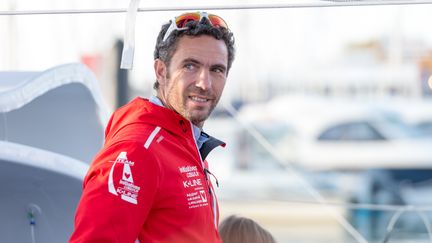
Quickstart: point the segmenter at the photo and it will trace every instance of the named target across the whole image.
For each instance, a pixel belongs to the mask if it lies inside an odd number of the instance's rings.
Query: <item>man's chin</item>
[[[201,124],[201,126],[208,117],[209,117],[210,113],[208,112],[195,112],[192,114],[190,114],[189,119],[192,123],[199,126],[198,124]]]

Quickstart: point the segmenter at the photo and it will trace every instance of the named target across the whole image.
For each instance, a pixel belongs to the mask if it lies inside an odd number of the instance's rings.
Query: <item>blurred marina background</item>
[[[216,6],[291,4],[291,7],[270,9],[220,9],[208,11],[224,17],[235,35],[237,52],[220,104],[203,129],[226,142],[227,148],[218,148],[209,157],[209,163],[220,184],[217,190],[222,218],[233,213],[252,218],[269,230],[279,242],[432,242],[432,92],[428,82],[432,74],[432,33],[428,27],[432,20],[432,1],[414,1],[410,4],[330,7],[295,7],[304,4],[336,4],[344,1],[205,1],[141,1],[140,8],[172,7],[176,8]],[[147,11],[137,13],[134,68],[129,71],[119,69],[126,13],[1,15],[9,11],[107,9],[128,8],[128,1],[110,0],[101,1],[1,0],[0,5],[0,74],[0,97],[16,86],[11,77],[40,72],[65,63],[81,63],[85,65],[74,70],[91,70],[101,95],[74,96],[72,92],[63,91],[38,104],[30,101],[22,107],[38,107],[45,118],[71,115],[73,122],[63,129],[69,118],[60,119],[27,134],[14,142],[42,149],[84,162],[75,175],[77,182],[69,185],[74,192],[69,201],[78,201],[79,179],[101,142],[101,131],[107,116],[92,117],[103,108],[107,114],[136,96],[148,97],[153,94],[153,49],[161,25],[184,11]],[[48,200],[17,196],[16,211],[26,228],[26,214],[29,210],[42,220],[49,220],[42,215],[52,210],[52,201],[58,191],[42,194]],[[13,177],[4,172],[0,184],[0,226],[0,236],[10,223],[6,219],[14,216],[12,208],[14,201],[6,200],[5,193],[25,192],[26,183],[20,183],[19,191],[11,189]],[[11,141],[14,133],[7,130],[29,125],[23,121],[44,124],[43,120],[31,120],[32,109],[24,110],[15,123],[6,123],[6,117],[14,115],[12,110],[0,105],[3,129],[0,133],[2,141]],[[73,107],[73,115],[51,110],[50,105],[66,98],[62,92],[69,94],[65,102]],[[96,130],[94,134],[61,133],[63,145],[54,140],[62,129],[73,131],[77,120],[87,131]],[[71,149],[71,144],[79,144],[84,137],[93,140],[83,156],[78,147]],[[32,236],[43,238],[44,228],[28,228],[28,243]],[[95,99],[95,108],[76,104]],[[0,158],[0,168],[8,168],[5,156]],[[38,188],[44,187],[44,177],[37,177]],[[345,1],[355,5],[374,1]],[[67,209],[56,207],[56,211],[75,209],[71,204]],[[65,225],[65,234],[69,233],[71,225]],[[0,155],[8,153],[4,144]],[[55,218],[47,225],[56,225]],[[85,87],[92,87],[86,80]],[[52,90],[60,91],[53,85]]]

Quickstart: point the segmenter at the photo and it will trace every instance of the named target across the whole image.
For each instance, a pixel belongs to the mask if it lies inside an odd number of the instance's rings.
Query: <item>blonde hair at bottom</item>
[[[276,243],[276,242],[270,232],[265,229],[252,219],[234,215],[231,215],[222,221],[219,226],[219,232],[223,243]]]

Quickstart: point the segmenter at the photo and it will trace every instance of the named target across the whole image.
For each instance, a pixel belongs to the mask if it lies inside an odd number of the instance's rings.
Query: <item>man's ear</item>
[[[157,81],[159,82],[159,85],[164,85],[166,79],[167,73],[167,67],[165,63],[161,60],[160,59],[156,59],[154,62],[154,68],[156,76]]]

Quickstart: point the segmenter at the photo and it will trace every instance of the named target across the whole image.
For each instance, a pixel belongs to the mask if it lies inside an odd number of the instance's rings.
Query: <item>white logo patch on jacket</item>
[[[110,171],[108,182],[108,191],[116,196],[120,195],[121,199],[122,199],[133,204],[138,204],[137,199],[140,188],[139,186],[134,185],[133,177],[131,168],[134,164],[134,162],[128,160],[127,156],[127,152],[121,152],[118,156],[115,161],[110,161],[114,163],[113,164]],[[116,164],[123,164],[122,176],[116,186],[114,183],[114,171],[116,167]]]
[[[198,166],[184,165],[179,167],[179,171],[183,179],[182,184],[186,191],[186,196],[188,203],[189,209],[197,208],[201,207],[208,206],[208,203],[206,191],[206,185],[205,179],[201,178],[200,174],[198,172]]]

